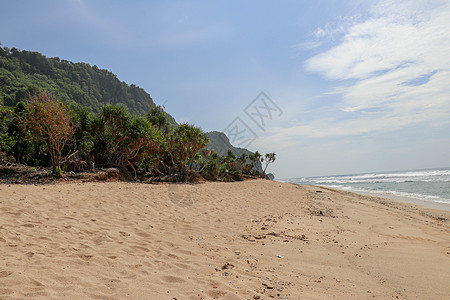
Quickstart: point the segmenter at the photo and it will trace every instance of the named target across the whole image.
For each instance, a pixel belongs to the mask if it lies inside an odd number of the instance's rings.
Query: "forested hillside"
[[[83,63],[75,63],[55,57],[49,58],[39,53],[0,46],[0,158],[4,156],[13,157],[14,161],[36,166],[48,166],[52,163],[54,171],[60,169],[61,162],[49,161],[54,158],[49,154],[50,146],[43,143],[44,139],[39,140],[31,128],[45,119],[53,119],[52,110],[62,102],[69,105],[60,109],[63,113],[67,107],[72,119],[65,125],[68,129],[67,144],[63,144],[58,151],[66,156],[75,153],[82,163],[105,167],[110,166],[130,167],[136,174],[136,170],[152,170],[160,175],[175,170],[185,172],[184,168],[194,168],[206,178],[217,179],[241,178],[242,174],[251,174],[254,167],[257,172],[263,172],[260,159],[264,159],[258,152],[253,153],[245,149],[232,147],[224,133],[217,132],[203,133],[201,129],[189,124],[178,125],[173,117],[155,104],[149,94],[143,89],[133,84],[129,85],[119,80],[113,72]],[[55,107],[49,106],[47,111],[31,121],[30,106],[37,98],[44,103],[50,98]],[[191,143],[202,146],[192,153],[186,154],[184,149]],[[209,152],[202,157],[197,155],[198,150],[205,147]],[[194,141],[196,136],[200,136],[199,141]],[[63,119],[58,117],[55,124]]]
[[[38,92],[48,92],[65,102],[75,102],[84,106],[94,112],[99,112],[104,104],[124,104],[133,115],[145,115],[155,105],[149,94],[143,89],[133,84],[129,85],[118,79],[116,75],[109,71],[84,63],[75,63],[55,57],[49,58],[40,53],[4,47],[0,47],[0,103],[9,106],[15,106],[18,102],[27,100],[29,95]],[[170,122],[174,124],[174,119],[169,115]]]

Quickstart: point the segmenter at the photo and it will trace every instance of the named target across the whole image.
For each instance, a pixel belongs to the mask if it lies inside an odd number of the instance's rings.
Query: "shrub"
[[[32,138],[37,141],[43,141],[46,145],[51,158],[52,168],[52,173],[55,175],[61,175],[61,167],[62,152],[65,145],[74,133],[74,127],[72,126],[70,113],[63,104],[50,94],[45,93],[41,93],[34,96],[30,96],[29,100],[26,104],[26,113],[20,117],[22,123],[25,127],[25,130],[29,130],[32,134]]]

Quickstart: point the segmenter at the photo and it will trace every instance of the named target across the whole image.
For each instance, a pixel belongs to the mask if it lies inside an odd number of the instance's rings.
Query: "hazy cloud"
[[[328,50],[312,57],[305,62],[305,69],[321,74],[329,80],[341,82],[331,93],[341,95],[339,106],[343,111],[348,113],[346,121],[336,121],[324,125],[331,126],[330,135],[341,134],[357,134],[374,131],[396,130],[420,122],[443,123],[450,122],[448,115],[450,111],[450,40],[450,1],[406,1],[400,2],[384,1],[373,7],[371,16],[365,20],[346,27],[342,42]],[[321,128],[309,125],[290,129],[320,137]],[[319,29],[315,35],[327,37],[324,29]]]

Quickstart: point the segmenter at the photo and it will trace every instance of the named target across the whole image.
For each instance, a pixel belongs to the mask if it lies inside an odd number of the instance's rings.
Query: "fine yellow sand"
[[[97,183],[75,183],[44,185],[0,185],[0,299],[89,299],[267,299],[271,297],[280,299],[450,299],[450,239],[449,212],[430,211],[414,206],[316,187],[308,187],[263,180],[254,180],[236,183],[162,184],[157,185],[115,182]]]

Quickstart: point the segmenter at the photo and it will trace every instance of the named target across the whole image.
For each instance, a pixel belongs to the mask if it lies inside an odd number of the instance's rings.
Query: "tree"
[[[32,133],[33,139],[45,142],[47,149],[51,158],[52,166],[52,173],[55,175],[61,175],[61,167],[62,152],[65,145],[72,136],[74,132],[74,127],[72,126],[70,114],[64,105],[54,97],[52,95],[45,93],[41,93],[34,96],[30,96],[29,100],[26,104],[26,108],[27,112],[21,118],[21,120],[26,129]]]
[[[88,109],[84,106],[74,103],[70,107],[72,119],[72,123],[74,127],[74,134],[67,146],[71,151],[74,154],[79,157],[88,158],[91,151],[94,143],[90,128],[90,126],[94,117],[94,114],[90,113]]]
[[[11,109],[8,107],[4,106],[0,104],[0,151],[6,150],[6,144],[5,140],[7,139],[7,126],[6,122],[7,118],[11,115]]]
[[[20,102],[12,109],[7,108],[5,118],[3,119],[2,134],[0,146],[1,150],[5,152],[8,156],[14,157],[15,161],[31,165],[43,165],[41,164],[47,160],[50,165],[50,160],[43,156],[45,149],[42,151],[45,145],[42,141],[36,141],[29,130],[25,130],[22,119],[27,115],[26,102]]]
[[[265,154],[265,158],[261,158],[261,162],[265,161],[265,167],[263,171],[264,174],[269,164],[274,162],[276,158],[276,154],[274,152],[272,153],[267,153]]]
[[[252,162],[249,164],[252,164],[252,170],[255,166],[256,168],[256,173],[259,173],[259,169],[258,166],[262,166],[260,164],[260,160],[262,159],[262,155],[257,151],[256,152],[249,155],[249,160]]]
[[[235,161],[236,160],[236,156],[232,151],[231,149],[228,149],[227,153],[225,157],[230,163]]]
[[[161,132],[165,135],[168,133],[169,129],[169,124],[168,119],[166,114],[161,106],[156,106],[152,107],[147,115],[147,120]]]
[[[101,165],[120,167],[130,166],[134,171],[135,179],[137,176],[136,166],[151,156],[153,157],[153,163],[155,164],[157,160],[155,160],[159,153],[163,139],[162,135],[146,118],[131,116],[125,107],[118,105],[104,105],[101,112],[91,120],[91,134],[94,140],[94,144],[93,148],[94,154],[94,160]]]
[[[148,158],[152,158],[154,169],[158,163],[160,149],[163,142],[163,138],[161,132],[156,129],[148,120],[142,117],[133,117],[130,123],[129,129],[126,142],[123,147],[122,152],[128,164],[134,170],[135,180],[137,176],[136,170],[133,164],[142,162]]]
[[[168,134],[168,152],[172,159],[172,163],[177,166],[183,170],[191,169],[191,165],[194,160],[196,153],[207,145],[209,140],[206,134],[198,127],[196,127],[187,123],[183,123],[178,126],[172,131]]]
[[[125,165],[126,160],[122,154],[121,151],[127,138],[127,133],[131,120],[131,116],[125,107],[118,105],[113,105],[109,104],[103,106],[100,114],[95,117],[92,123],[93,134],[96,138],[94,149],[96,152],[97,160],[108,165],[121,166]]]

